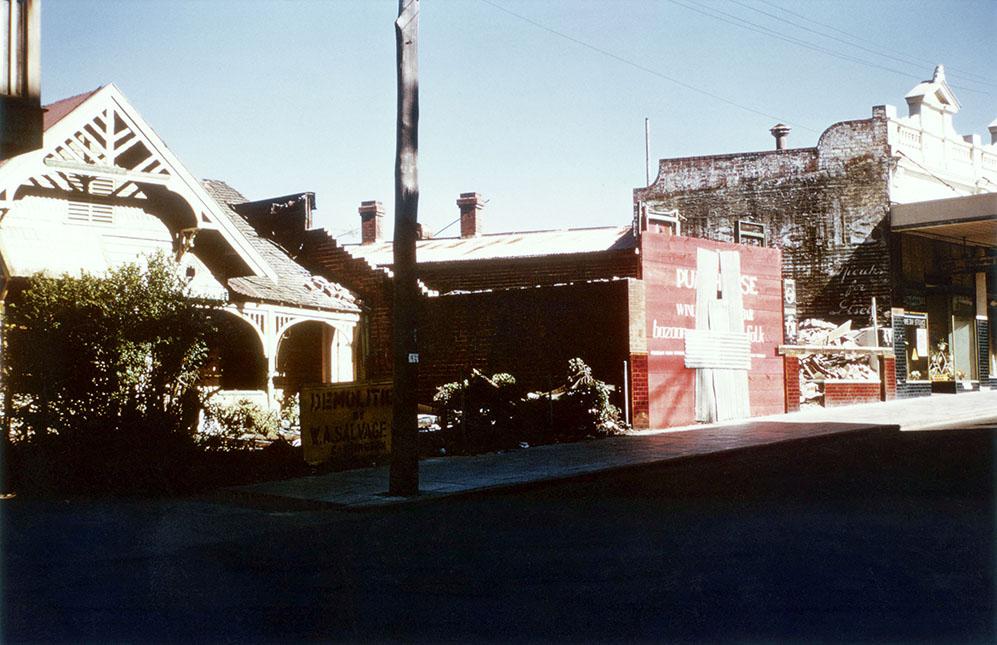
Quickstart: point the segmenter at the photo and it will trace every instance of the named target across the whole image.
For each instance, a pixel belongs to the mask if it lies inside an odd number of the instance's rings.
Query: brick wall
[[[880,399],[884,401],[893,400],[897,398],[896,358],[887,356],[879,356],[880,380],[881,389],[880,394]]]
[[[631,405],[630,413],[632,426],[639,429],[644,429],[650,427],[650,403],[648,383],[648,355],[644,353],[637,354],[631,353],[629,361],[630,379],[630,393]]]
[[[785,395],[785,412],[792,412],[800,410],[800,367],[798,356],[787,355],[783,357],[784,371]]]
[[[566,374],[568,359],[579,357],[592,367],[595,376],[615,386],[614,404],[623,407],[623,362],[631,358],[628,349],[628,280],[549,287],[446,295],[425,299],[419,328],[420,358],[420,400],[429,402],[439,385],[462,378],[474,367],[487,374],[506,372],[513,374],[520,384],[531,390],[560,386]]]
[[[775,350],[783,341],[783,303],[779,251],[774,249],[744,246],[646,231],[641,238],[642,280],[645,292],[643,316],[648,357],[648,384],[650,396],[650,426],[657,428],[678,426],[695,423],[696,393],[696,370],[685,366],[685,331],[697,326],[696,309],[697,293],[695,277],[700,251],[736,252],[739,258],[742,281],[741,288],[745,318],[744,331],[750,335],[751,370],[747,373],[751,416],[781,413],[785,408],[785,391],[782,361]]]
[[[356,259],[340,246],[335,239],[323,230],[318,229],[307,231],[302,252],[296,260],[315,274],[342,285],[357,295],[363,309],[361,325],[361,377],[365,380],[377,380],[390,379],[392,374],[392,320],[391,315],[393,298],[392,281],[385,272],[373,268],[365,261]]]
[[[633,248],[626,250],[579,254],[542,256],[536,257],[429,263],[419,263],[417,270],[418,276],[427,286],[442,293],[457,290],[471,291],[475,290],[541,286],[612,278],[638,277],[639,267],[639,257]]]
[[[876,296],[880,313],[890,311],[890,249],[887,243],[889,206],[888,183],[890,158],[887,140],[887,122],[882,111],[876,110],[872,119],[839,123],[825,130],[815,148],[660,160],[659,176],[652,186],[634,190],[635,206],[642,201],[654,209],[678,208],[684,218],[683,235],[733,242],[738,219],[766,224],[767,245],[782,249],[783,277],[796,279],[799,318],[819,317],[835,321],[850,319],[867,326],[871,297]]]
[[[876,402],[881,400],[881,386],[879,382],[835,381],[825,381],[824,402],[824,407],[835,407],[863,403]]]

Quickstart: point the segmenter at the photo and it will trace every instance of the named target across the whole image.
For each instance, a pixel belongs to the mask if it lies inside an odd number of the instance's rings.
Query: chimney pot
[[[382,239],[382,225],[384,210],[382,204],[378,201],[371,200],[362,202],[358,210],[361,217],[361,243],[365,245],[376,243]]]
[[[791,130],[789,126],[779,123],[769,129],[776,141],[776,150],[781,150],[785,149],[786,141]]]
[[[475,192],[461,193],[456,202],[460,210],[460,222],[461,238],[465,238],[476,237],[482,234],[483,230],[482,220],[480,212],[483,209],[484,201],[481,195]]]

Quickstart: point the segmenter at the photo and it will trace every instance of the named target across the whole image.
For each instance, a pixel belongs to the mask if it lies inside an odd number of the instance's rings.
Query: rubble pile
[[[854,353],[819,353],[819,349],[800,357],[800,391],[801,403],[818,403],[823,396],[822,389],[817,381],[828,379],[840,379],[878,381],[878,373],[871,367],[868,354]],[[843,348],[860,347],[857,341],[862,330],[852,330],[850,321],[840,325],[817,319],[808,319],[801,322],[798,328],[798,344],[810,347],[826,347]]]

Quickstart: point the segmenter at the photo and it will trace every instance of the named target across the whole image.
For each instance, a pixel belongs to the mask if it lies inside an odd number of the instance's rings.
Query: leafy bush
[[[441,417],[441,426],[451,438],[451,451],[464,452],[473,452],[504,447],[516,440],[512,432],[516,417],[515,410],[518,394],[515,378],[507,373],[495,374],[490,378],[475,369],[468,378],[462,381],[449,383],[439,387],[434,399]]]
[[[476,452],[517,446],[522,442],[537,444],[619,434],[628,430],[618,408],[610,403],[611,386],[593,377],[591,369],[580,358],[570,360],[564,384],[548,392],[523,393],[512,374],[496,374],[489,378],[474,369],[467,379],[440,386],[434,398],[441,420],[446,447],[451,452]]]
[[[26,290],[10,305],[5,323],[6,346],[3,377],[11,394],[10,424],[15,442],[32,444],[22,448],[22,455],[51,455],[55,477],[85,489],[89,483],[81,475],[92,471],[92,489],[127,488],[131,478],[154,478],[175,461],[174,457],[193,448],[192,432],[196,425],[200,401],[196,385],[199,369],[207,359],[208,339],[212,331],[213,303],[194,299],[171,259],[161,254],[142,264],[127,264],[109,271],[105,276],[90,275],[53,277],[40,273],[30,278]]]
[[[570,359],[566,386],[557,406],[555,417],[558,427],[568,434],[576,436],[603,436],[622,433],[627,429],[619,409],[610,403],[611,386],[595,378],[592,374],[591,368],[578,358]]]
[[[198,445],[208,450],[225,451],[260,448],[279,442],[290,444],[300,439],[300,413],[297,393],[282,397],[279,410],[270,410],[247,399],[241,399],[235,402],[227,401],[211,401],[204,408],[203,421],[196,437]]]
[[[234,403],[226,402],[211,402],[205,406],[203,426],[197,436],[197,443],[208,450],[227,450],[253,448],[262,443],[279,439],[279,420],[277,414],[247,399],[242,399]]]

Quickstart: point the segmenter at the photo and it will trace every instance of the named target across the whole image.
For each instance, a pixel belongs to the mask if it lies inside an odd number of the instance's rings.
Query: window
[[[758,246],[765,246],[766,238],[766,225],[750,221],[738,220],[735,226],[735,243]]]
[[[669,233],[676,236],[681,235],[681,220],[682,218],[677,209],[673,209],[665,211],[656,211],[649,208],[646,210],[647,216],[647,230],[657,233]]]

